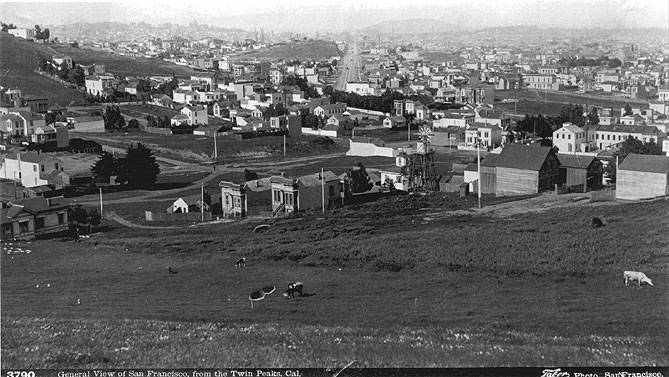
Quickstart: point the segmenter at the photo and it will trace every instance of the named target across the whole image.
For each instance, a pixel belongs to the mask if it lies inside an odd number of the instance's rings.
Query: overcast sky
[[[132,22],[144,21],[153,24],[168,22],[186,25],[193,20],[218,26],[248,29],[261,28],[280,31],[290,30],[301,31],[337,31],[352,30],[372,25],[380,21],[408,19],[433,19],[452,24],[475,28],[518,25],[559,26],[574,28],[594,27],[611,28],[654,27],[669,28],[669,0],[470,0],[258,0],[212,1],[208,0],[112,1],[99,2],[91,1],[28,1],[10,2],[0,0],[0,21],[17,23],[21,26],[66,24],[76,22],[90,22],[109,21]]]

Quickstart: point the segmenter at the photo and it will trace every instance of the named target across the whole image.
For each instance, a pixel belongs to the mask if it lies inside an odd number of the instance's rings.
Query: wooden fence
[[[198,222],[202,220],[202,214],[199,212],[177,213],[157,212],[145,211],[145,217],[146,221],[156,221],[179,222]],[[204,220],[208,221],[212,220],[212,216],[211,212],[204,212]]]
[[[616,191],[614,190],[604,190],[600,191],[592,191],[590,194],[590,202],[614,201],[616,200]]]

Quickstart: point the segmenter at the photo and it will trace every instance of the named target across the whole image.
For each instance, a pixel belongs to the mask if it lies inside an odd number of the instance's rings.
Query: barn
[[[496,162],[498,155],[490,153],[485,157],[481,161],[480,167],[481,171],[481,190],[482,194],[496,194]],[[478,167],[476,163],[471,163],[466,167],[464,174],[464,181],[470,183],[470,192],[474,193],[478,191],[478,182],[476,181],[478,178]]]
[[[560,162],[561,180],[568,188],[580,187],[580,191],[586,192],[590,190],[598,190],[602,188],[603,163],[594,156],[584,156],[572,154],[558,154],[558,158]]]
[[[496,167],[495,190],[496,196],[519,195],[534,194],[546,190],[553,189],[555,185],[560,183],[560,163],[556,153],[552,148],[535,145],[528,146],[519,144],[507,144],[499,155],[495,163]]]
[[[669,157],[660,155],[649,155],[629,154],[620,165],[617,172],[616,199],[633,200],[651,198],[662,196],[669,195]]]

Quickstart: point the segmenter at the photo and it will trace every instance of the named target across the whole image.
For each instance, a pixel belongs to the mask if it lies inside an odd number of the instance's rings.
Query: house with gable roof
[[[507,144],[502,150],[495,163],[496,167],[496,175],[495,192],[496,196],[519,195],[535,194],[547,190],[553,189],[556,184],[560,184],[560,162],[553,148],[533,145],[529,146],[518,144]]]
[[[0,239],[5,240],[29,240],[45,236],[60,234],[69,230],[68,205],[63,198],[51,198],[37,197],[35,198],[26,199],[10,202],[1,206],[0,211]]]
[[[616,193],[616,199],[634,200],[651,198],[669,195],[669,157],[660,155],[643,155],[631,153],[627,155],[618,168],[617,174]]]

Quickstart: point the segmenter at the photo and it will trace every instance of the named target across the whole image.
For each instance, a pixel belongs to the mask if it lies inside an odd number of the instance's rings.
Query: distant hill
[[[384,21],[358,30],[361,32],[376,33],[418,34],[451,32],[466,30],[469,28],[447,23],[438,20],[430,19],[409,19],[407,20],[394,20]]]
[[[0,83],[3,87],[20,88],[24,94],[28,94],[48,97],[52,101],[65,105],[75,102],[80,103],[84,101],[82,92],[65,87],[59,83],[33,72],[38,66],[41,57],[49,58],[56,53],[48,46],[14,37],[5,32],[0,32]]]

